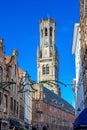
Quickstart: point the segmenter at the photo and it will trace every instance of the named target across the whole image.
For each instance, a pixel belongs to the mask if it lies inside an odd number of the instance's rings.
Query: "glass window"
[[[16,100],[14,100],[14,116],[16,112]]]
[[[45,66],[43,66],[42,69],[42,73],[43,75],[48,74],[49,74],[49,66],[47,65]]]
[[[11,100],[10,105],[11,111],[13,111],[13,98],[11,96]]]
[[[49,74],[49,66],[47,64],[46,69],[46,74]]]
[[[3,110],[5,114],[7,111],[7,103],[8,105],[7,99],[7,95],[4,95],[4,110]]]
[[[42,69],[42,73],[44,76],[45,72],[45,66],[43,66]]]

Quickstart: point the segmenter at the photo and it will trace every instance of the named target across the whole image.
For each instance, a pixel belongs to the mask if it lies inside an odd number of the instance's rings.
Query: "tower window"
[[[45,75],[45,67],[43,65],[42,70],[42,74]]]
[[[50,27],[50,36],[52,36],[52,27]]]
[[[45,66],[43,66],[42,69],[42,73],[43,75],[48,74],[49,74],[49,66],[47,65]]]
[[[46,69],[46,74],[49,74],[49,66],[47,64]]]
[[[0,67],[0,82],[2,82],[3,76],[3,70],[1,66]]]
[[[48,35],[47,28],[45,28],[45,36],[47,36]]]
[[[43,30],[41,28],[41,37],[43,37]]]

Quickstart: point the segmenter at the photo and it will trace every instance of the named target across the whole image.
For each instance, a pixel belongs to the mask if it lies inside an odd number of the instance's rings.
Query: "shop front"
[[[2,119],[0,119],[0,130],[9,130],[9,121]]]
[[[15,120],[9,120],[9,129],[13,130],[14,127],[14,130],[27,130],[21,123]]]

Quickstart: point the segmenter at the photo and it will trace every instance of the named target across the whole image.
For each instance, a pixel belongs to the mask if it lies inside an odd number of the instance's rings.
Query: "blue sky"
[[[71,84],[72,80],[75,76],[75,66],[74,57],[72,54],[72,46],[73,34],[74,24],[75,22],[79,22],[80,17],[79,16],[79,0],[0,0],[0,38],[3,38],[4,41],[5,55],[11,55],[12,53],[12,49],[16,48],[18,51],[18,63],[20,67],[21,68],[25,71],[27,70],[29,74],[33,80],[37,81],[37,64],[36,59],[37,45],[38,47],[40,41],[39,38],[39,21],[43,18],[41,17],[45,18],[50,17],[56,20],[56,45],[58,50],[59,62],[59,73],[58,71],[59,77],[59,81],[63,82],[67,84]],[[73,104],[74,96],[71,85],[69,87],[69,85],[65,88],[64,86],[60,86],[62,91],[62,97],[70,103]]]

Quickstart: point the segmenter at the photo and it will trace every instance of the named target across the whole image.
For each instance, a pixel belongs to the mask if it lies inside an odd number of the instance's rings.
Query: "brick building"
[[[70,130],[74,127],[72,127],[72,123],[74,122],[74,108],[68,103],[60,97],[61,95],[61,91],[58,85],[59,84],[52,84],[52,86],[48,84],[44,84],[47,83],[44,81],[51,81],[51,83],[54,81],[58,81],[58,57],[56,45],[56,21],[50,18],[45,19],[43,18],[40,22],[40,46],[37,51],[37,70],[38,76],[37,74],[38,83],[33,87],[38,91],[33,94],[32,104],[32,125],[33,129],[42,130],[47,130],[45,129],[54,130],[62,130],[67,129],[65,130]],[[42,85],[40,84],[42,80],[45,83]]]
[[[24,98],[23,94],[18,93],[18,91],[20,88],[21,87],[19,83],[18,65],[17,58],[17,51],[15,50],[13,50],[12,56],[5,56],[4,53],[4,48],[3,41],[1,38],[0,43],[0,130],[8,130],[8,128],[13,128],[15,125],[15,128],[23,127],[20,125],[23,124],[24,120],[24,103],[23,96]]]
[[[32,102],[33,104],[32,108],[33,106],[32,113],[33,113],[32,120],[32,127],[37,129],[38,130],[43,130],[44,128],[44,127],[49,130],[64,130],[64,129],[68,130],[72,130],[73,126],[74,118],[75,120],[74,112],[74,108],[72,106],[59,96],[45,87],[40,85],[35,85],[35,87],[38,91],[33,94],[33,97]]]
[[[82,59],[83,73],[83,77],[84,81],[83,79],[84,89],[84,104],[86,108],[87,106],[87,0],[80,0],[80,29],[81,29],[80,33],[81,37],[80,42],[81,40],[81,45]]]

